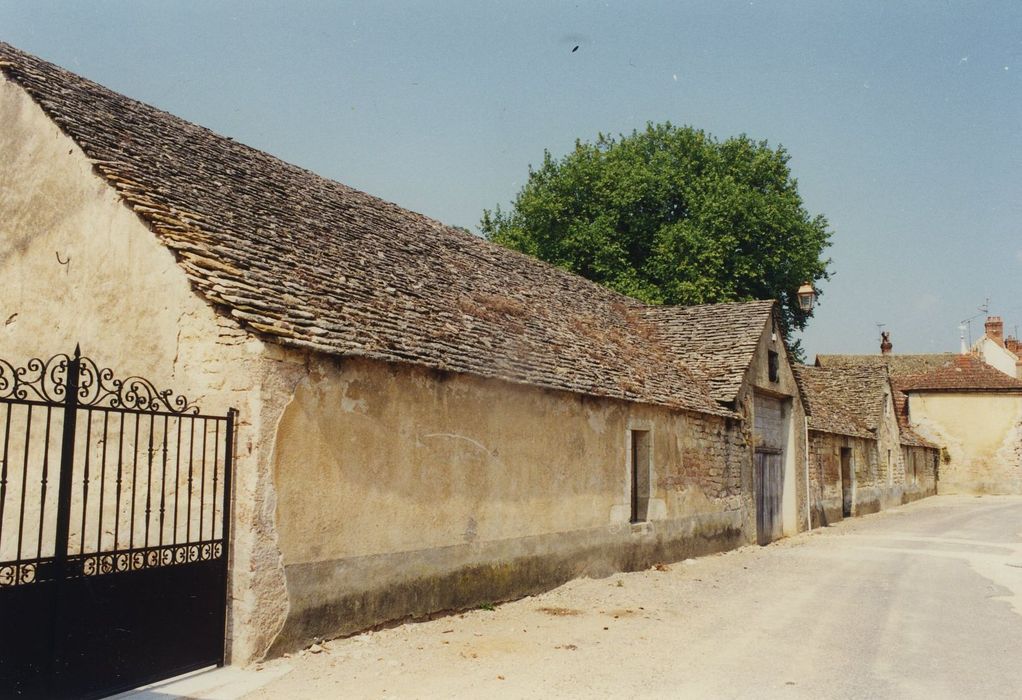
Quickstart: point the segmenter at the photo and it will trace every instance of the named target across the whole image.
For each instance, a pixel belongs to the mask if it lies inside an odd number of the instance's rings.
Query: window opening
[[[631,430],[631,463],[630,467],[631,497],[631,513],[630,522],[635,523],[646,521],[648,514],[648,504],[650,496],[650,432],[645,430]]]
[[[768,351],[768,361],[769,381],[774,382],[779,382],[779,356],[777,352],[773,351]]]

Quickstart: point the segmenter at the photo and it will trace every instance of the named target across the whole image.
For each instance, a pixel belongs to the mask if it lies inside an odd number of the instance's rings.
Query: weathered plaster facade
[[[775,320],[771,318],[760,333],[752,359],[746,372],[736,403],[752,433],[748,438],[754,447],[781,449],[783,468],[782,535],[789,536],[809,528],[807,491],[805,474],[807,457],[805,433],[806,415],[798,385],[793,374],[781,332]],[[776,375],[770,376],[771,352],[776,358]],[[769,418],[756,413],[765,409],[769,414]]]
[[[283,570],[275,544],[273,499],[269,468],[270,442],[263,425],[274,426],[297,375],[279,356],[279,352],[240,330],[197,296],[171,255],[104,181],[93,174],[90,162],[20,88],[0,78],[0,218],[0,239],[8,243],[0,253],[0,356],[18,365],[36,356],[71,352],[79,342],[85,354],[122,375],[135,374],[184,394],[210,413],[223,413],[233,406],[241,411],[237,439],[236,485],[230,644],[233,657],[242,662],[262,655],[283,618]]]
[[[1017,393],[973,392],[914,392],[909,393],[909,412],[914,428],[922,435],[945,448],[946,458],[939,466],[939,492],[944,493],[1022,494],[1022,395]]]
[[[288,620],[274,650],[289,651],[318,636],[351,632],[391,620],[415,617],[518,597],[582,575],[601,575],[728,548],[748,542],[751,504],[747,487],[749,454],[736,421],[646,405],[588,397],[419,368],[363,360],[315,361],[280,420],[274,451],[274,475],[289,600]],[[651,432],[651,487],[647,523],[629,523],[630,429]]]

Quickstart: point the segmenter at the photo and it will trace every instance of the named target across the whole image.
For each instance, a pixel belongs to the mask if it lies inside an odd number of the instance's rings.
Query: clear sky
[[[722,138],[742,133],[786,147],[808,211],[827,215],[833,228],[833,273],[803,341],[809,353],[876,352],[879,322],[891,331],[896,352],[957,351],[959,323],[990,298],[990,312],[1003,315],[1007,333],[1022,324],[1022,2],[875,1],[527,2],[523,0],[403,2],[169,2],[0,0],[0,39],[110,87],[327,176],[449,223],[476,230],[483,209],[510,202],[545,149],[561,156],[577,139],[641,129],[648,120],[690,124]],[[972,323],[972,337],[982,333],[982,316]]]

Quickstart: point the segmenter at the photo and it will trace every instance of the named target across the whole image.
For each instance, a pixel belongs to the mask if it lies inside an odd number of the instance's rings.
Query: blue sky
[[[803,341],[809,353],[876,352],[879,322],[891,331],[896,352],[955,351],[959,324],[989,298],[990,312],[1003,315],[1007,333],[1022,325],[1022,10],[1020,2],[763,2],[521,2],[112,2],[0,1],[0,39],[125,93],[327,176],[455,225],[475,229],[483,209],[510,202],[545,149],[563,155],[577,139],[630,131],[654,120],[690,124],[722,138],[742,133],[786,147],[808,211],[826,215],[834,231],[830,282]],[[972,323],[973,338],[983,332],[981,317]]]

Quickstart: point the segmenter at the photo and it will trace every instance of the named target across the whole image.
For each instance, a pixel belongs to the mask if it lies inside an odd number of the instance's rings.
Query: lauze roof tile
[[[642,304],[549,265],[495,245],[233,141],[0,43],[0,68],[6,78],[21,87],[83,151],[95,169],[171,250],[197,292],[244,328],[276,343],[318,352],[404,362],[551,388],[731,416],[712,398],[702,371],[693,372],[661,339]],[[714,379],[716,394],[733,379]]]

